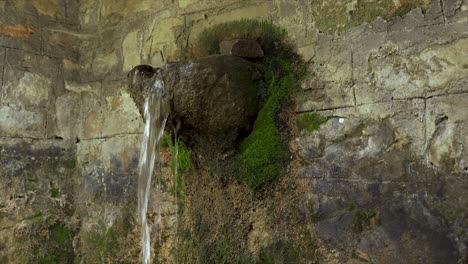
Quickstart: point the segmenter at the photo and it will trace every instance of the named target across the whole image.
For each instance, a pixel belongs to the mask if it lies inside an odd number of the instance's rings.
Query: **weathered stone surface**
[[[136,196],[136,183],[138,167],[139,149],[141,139],[141,135],[124,135],[124,136],[105,139],[87,140],[83,140],[78,144],[77,149],[78,163],[81,168],[83,177],[81,184],[84,192],[93,197],[114,203],[119,203]]]
[[[0,48],[0,70],[2,73],[4,72],[5,62],[5,50],[4,48]],[[0,83],[4,84],[3,83],[3,74],[0,77]],[[1,103],[1,98],[0,101]],[[1,86],[0,88],[1,90]]]
[[[183,26],[184,22],[180,17],[162,17],[160,18],[155,18],[149,26],[148,33],[144,37],[144,41],[142,54],[145,58],[145,62],[156,67],[161,67],[168,59],[172,60],[176,57],[177,45],[177,39],[176,28]]]
[[[448,171],[454,170],[455,172],[462,173],[467,172],[468,164],[468,151],[468,113],[466,109],[466,101],[468,98],[468,94],[462,94],[443,97],[435,97],[427,100],[426,126],[427,142],[427,157],[430,164]]]
[[[421,53],[415,56],[407,56],[391,55],[383,59],[378,57],[370,58],[370,73],[373,77],[371,81],[378,91],[389,94],[381,97],[389,97],[398,99],[420,97],[450,93],[450,83],[458,81],[464,78],[468,75],[468,59],[462,56],[459,56],[459,52],[465,53],[468,52],[468,40],[463,39],[444,45],[438,45],[425,50]]]
[[[80,232],[74,247],[70,242],[65,246],[87,263],[103,263],[138,259],[140,251],[139,237],[118,231],[119,243],[129,243],[122,251],[126,258],[106,258],[105,252],[89,245],[83,237],[100,228],[117,230],[115,225],[125,212],[133,214],[133,207],[122,207],[133,200],[139,143],[142,123],[136,107],[122,88],[126,71],[136,64],[144,63],[159,67],[178,58],[178,50],[190,45],[206,27],[219,23],[246,18],[257,18],[270,21],[287,29],[291,41],[299,46],[299,53],[311,63],[304,86],[305,92],[289,109],[301,112],[319,109],[319,114],[328,117],[316,132],[298,131],[292,123],[292,161],[285,176],[258,198],[239,185],[228,181],[219,183],[206,174],[188,175],[184,190],[187,203],[183,223],[194,240],[197,235],[214,242],[190,255],[187,262],[202,259],[196,252],[211,252],[220,244],[225,249],[248,247],[248,252],[259,252],[283,263],[353,263],[357,261],[380,263],[466,263],[467,226],[466,139],[466,95],[468,84],[464,53],[468,31],[468,4],[467,0],[373,1],[365,2],[260,0],[252,1],[220,0],[138,1],[33,1],[0,1],[0,24],[8,26],[0,36],[0,70],[5,76],[0,96],[0,211],[9,217],[0,218],[0,263],[41,263],[35,255],[49,255],[51,247],[40,236],[22,237],[21,232],[38,230],[53,239],[48,229],[55,223],[65,223]],[[164,192],[153,192],[152,200],[159,200],[163,221],[160,226],[158,250],[160,262],[172,262],[177,214],[176,202],[170,192],[172,181],[169,156],[163,159]],[[313,252],[314,256],[302,261],[286,261],[284,252],[291,252],[298,240],[302,246],[300,252]],[[318,250],[296,237],[307,238],[311,232],[321,239]],[[41,212],[47,220],[36,227],[27,219]],[[25,242],[41,245],[39,252],[24,248]],[[220,238],[237,239],[234,248]],[[275,248],[279,239],[288,246],[284,250]],[[265,248],[271,246],[275,254],[267,255]],[[7,55],[7,63],[3,61],[4,49]],[[152,214],[158,210],[150,205]],[[202,80],[208,84],[217,80]]]
[[[248,131],[251,127],[258,110],[258,92],[252,78],[255,70],[247,61],[233,56],[213,56],[194,61],[188,64],[175,64],[166,66],[167,72],[166,83],[172,93],[173,103],[173,111],[176,117],[181,119],[183,124],[193,128],[200,133],[213,134],[236,130],[240,131]]]
[[[67,58],[77,60],[79,55],[78,54],[79,49],[80,39],[77,33],[63,30],[48,30],[44,32],[43,37],[43,50],[42,52],[50,56],[61,58]]]
[[[260,45],[254,40],[240,39],[236,40],[227,40],[220,42],[220,53],[223,55],[232,55],[244,58],[260,58],[264,56],[264,53]]]
[[[8,69],[6,72],[5,81],[2,90],[2,101],[5,103],[16,103],[21,105],[45,107],[49,98],[49,94],[52,89],[52,80],[38,74],[27,72],[22,72]]]
[[[328,36],[321,36],[320,40],[315,47],[316,52],[315,53],[314,62],[311,66],[314,72],[319,79],[325,82],[333,82],[343,84],[351,83],[352,77],[352,54],[349,48],[349,40],[336,40]]]
[[[83,123],[80,129],[80,138],[87,139],[106,137],[110,137],[123,134],[141,133],[143,129],[143,123],[136,106],[132,99],[127,92],[119,96],[111,96],[103,98],[97,98],[90,93],[83,97],[83,104],[84,106],[81,111],[82,118]],[[119,123],[115,121],[119,119]]]
[[[233,21],[241,19],[248,19],[267,20],[271,15],[272,8],[270,3],[261,1],[261,2],[255,4],[243,6],[239,8],[226,10],[220,9],[221,12],[212,12],[202,19],[200,19],[200,14],[195,13],[187,16],[189,20],[196,22],[190,30],[189,43],[194,43],[197,38],[202,31],[206,28],[212,25],[219,24],[225,22]]]
[[[220,55],[203,58],[187,63],[179,63],[167,64],[162,70],[163,79],[171,97],[172,118],[181,120],[183,126],[197,133],[205,135],[220,135],[226,133],[239,133],[250,129],[258,110],[258,93],[252,79],[254,68],[250,63],[240,58],[233,56]],[[130,92],[142,111],[142,105],[145,92],[140,92],[147,89],[146,83],[140,81],[141,77],[146,75],[150,76],[155,72],[150,68],[145,67],[146,71],[142,68],[136,68],[129,73]]]
[[[13,104],[9,105],[0,106],[0,135],[6,137],[18,137],[41,138],[45,137],[46,121],[46,116],[45,112],[41,109],[29,109],[18,106]]]
[[[67,94],[57,97],[55,104],[56,104],[55,109],[57,116],[57,128],[58,132],[57,136],[59,136],[65,139],[70,139],[74,141],[79,135],[80,124],[81,116],[81,106],[75,103],[81,101],[80,96],[74,93],[67,93]]]
[[[297,97],[296,104],[296,111],[301,112],[330,109],[344,107],[349,107],[354,106],[353,87],[345,85],[341,85],[334,83],[325,83],[315,82],[311,84],[318,88],[320,88],[323,84],[324,88],[322,89],[313,89],[305,91],[303,95]]]
[[[138,39],[138,33],[136,32],[130,32],[125,38],[122,45],[124,63],[123,61],[123,71],[125,72],[129,71],[134,67],[140,64],[141,64],[140,53],[141,48]]]

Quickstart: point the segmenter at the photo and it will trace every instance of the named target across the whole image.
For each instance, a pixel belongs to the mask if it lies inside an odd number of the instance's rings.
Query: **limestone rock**
[[[226,55],[232,55],[244,58],[261,58],[264,56],[264,52],[260,45],[254,40],[244,39],[238,39],[236,40],[232,40],[222,41],[220,44],[220,50],[221,54]]]

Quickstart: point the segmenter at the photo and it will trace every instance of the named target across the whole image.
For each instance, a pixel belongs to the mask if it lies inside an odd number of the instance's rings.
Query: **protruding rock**
[[[232,143],[239,135],[249,131],[258,111],[258,92],[253,80],[256,72],[254,66],[249,62],[239,57],[221,55],[202,58],[188,63],[177,62],[168,64],[160,69],[153,69],[152,67],[143,65],[135,67],[129,74],[129,92],[139,108],[141,113],[148,88],[154,81],[155,73],[160,70],[171,101],[171,111],[170,118],[179,120],[182,124],[182,129],[181,133],[186,135],[197,134],[208,138],[221,137]]]
[[[220,42],[220,50],[221,54],[226,55],[232,55],[244,58],[261,58],[264,56],[264,52],[260,45],[254,40],[244,39],[239,39],[235,40],[228,40]]]

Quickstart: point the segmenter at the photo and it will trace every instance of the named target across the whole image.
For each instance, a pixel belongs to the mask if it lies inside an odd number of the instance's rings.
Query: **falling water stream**
[[[149,264],[151,259],[150,242],[150,229],[148,225],[147,218],[148,203],[151,186],[151,178],[155,171],[155,166],[160,166],[159,157],[159,147],[163,134],[168,115],[166,93],[164,83],[161,78],[156,78],[154,84],[149,88],[148,95],[145,102],[144,109],[145,128],[141,148],[139,166],[140,172],[138,180],[138,206],[142,228],[143,256],[143,263]],[[158,224],[160,221],[160,212],[158,212]],[[160,77],[160,73],[157,73],[157,77]]]

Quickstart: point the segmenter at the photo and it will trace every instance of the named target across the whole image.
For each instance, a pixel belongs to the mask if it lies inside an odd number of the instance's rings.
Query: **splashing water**
[[[159,151],[160,141],[163,135],[168,115],[165,88],[159,72],[154,83],[150,88],[145,103],[144,108],[145,128],[141,148],[139,166],[140,172],[138,180],[138,206],[140,215],[140,219],[142,227],[143,257],[143,263],[149,264],[151,259],[150,242],[150,231],[148,226],[147,217],[148,203],[152,176],[155,170],[155,166],[159,166]],[[158,224],[160,221],[160,213],[158,213]]]

